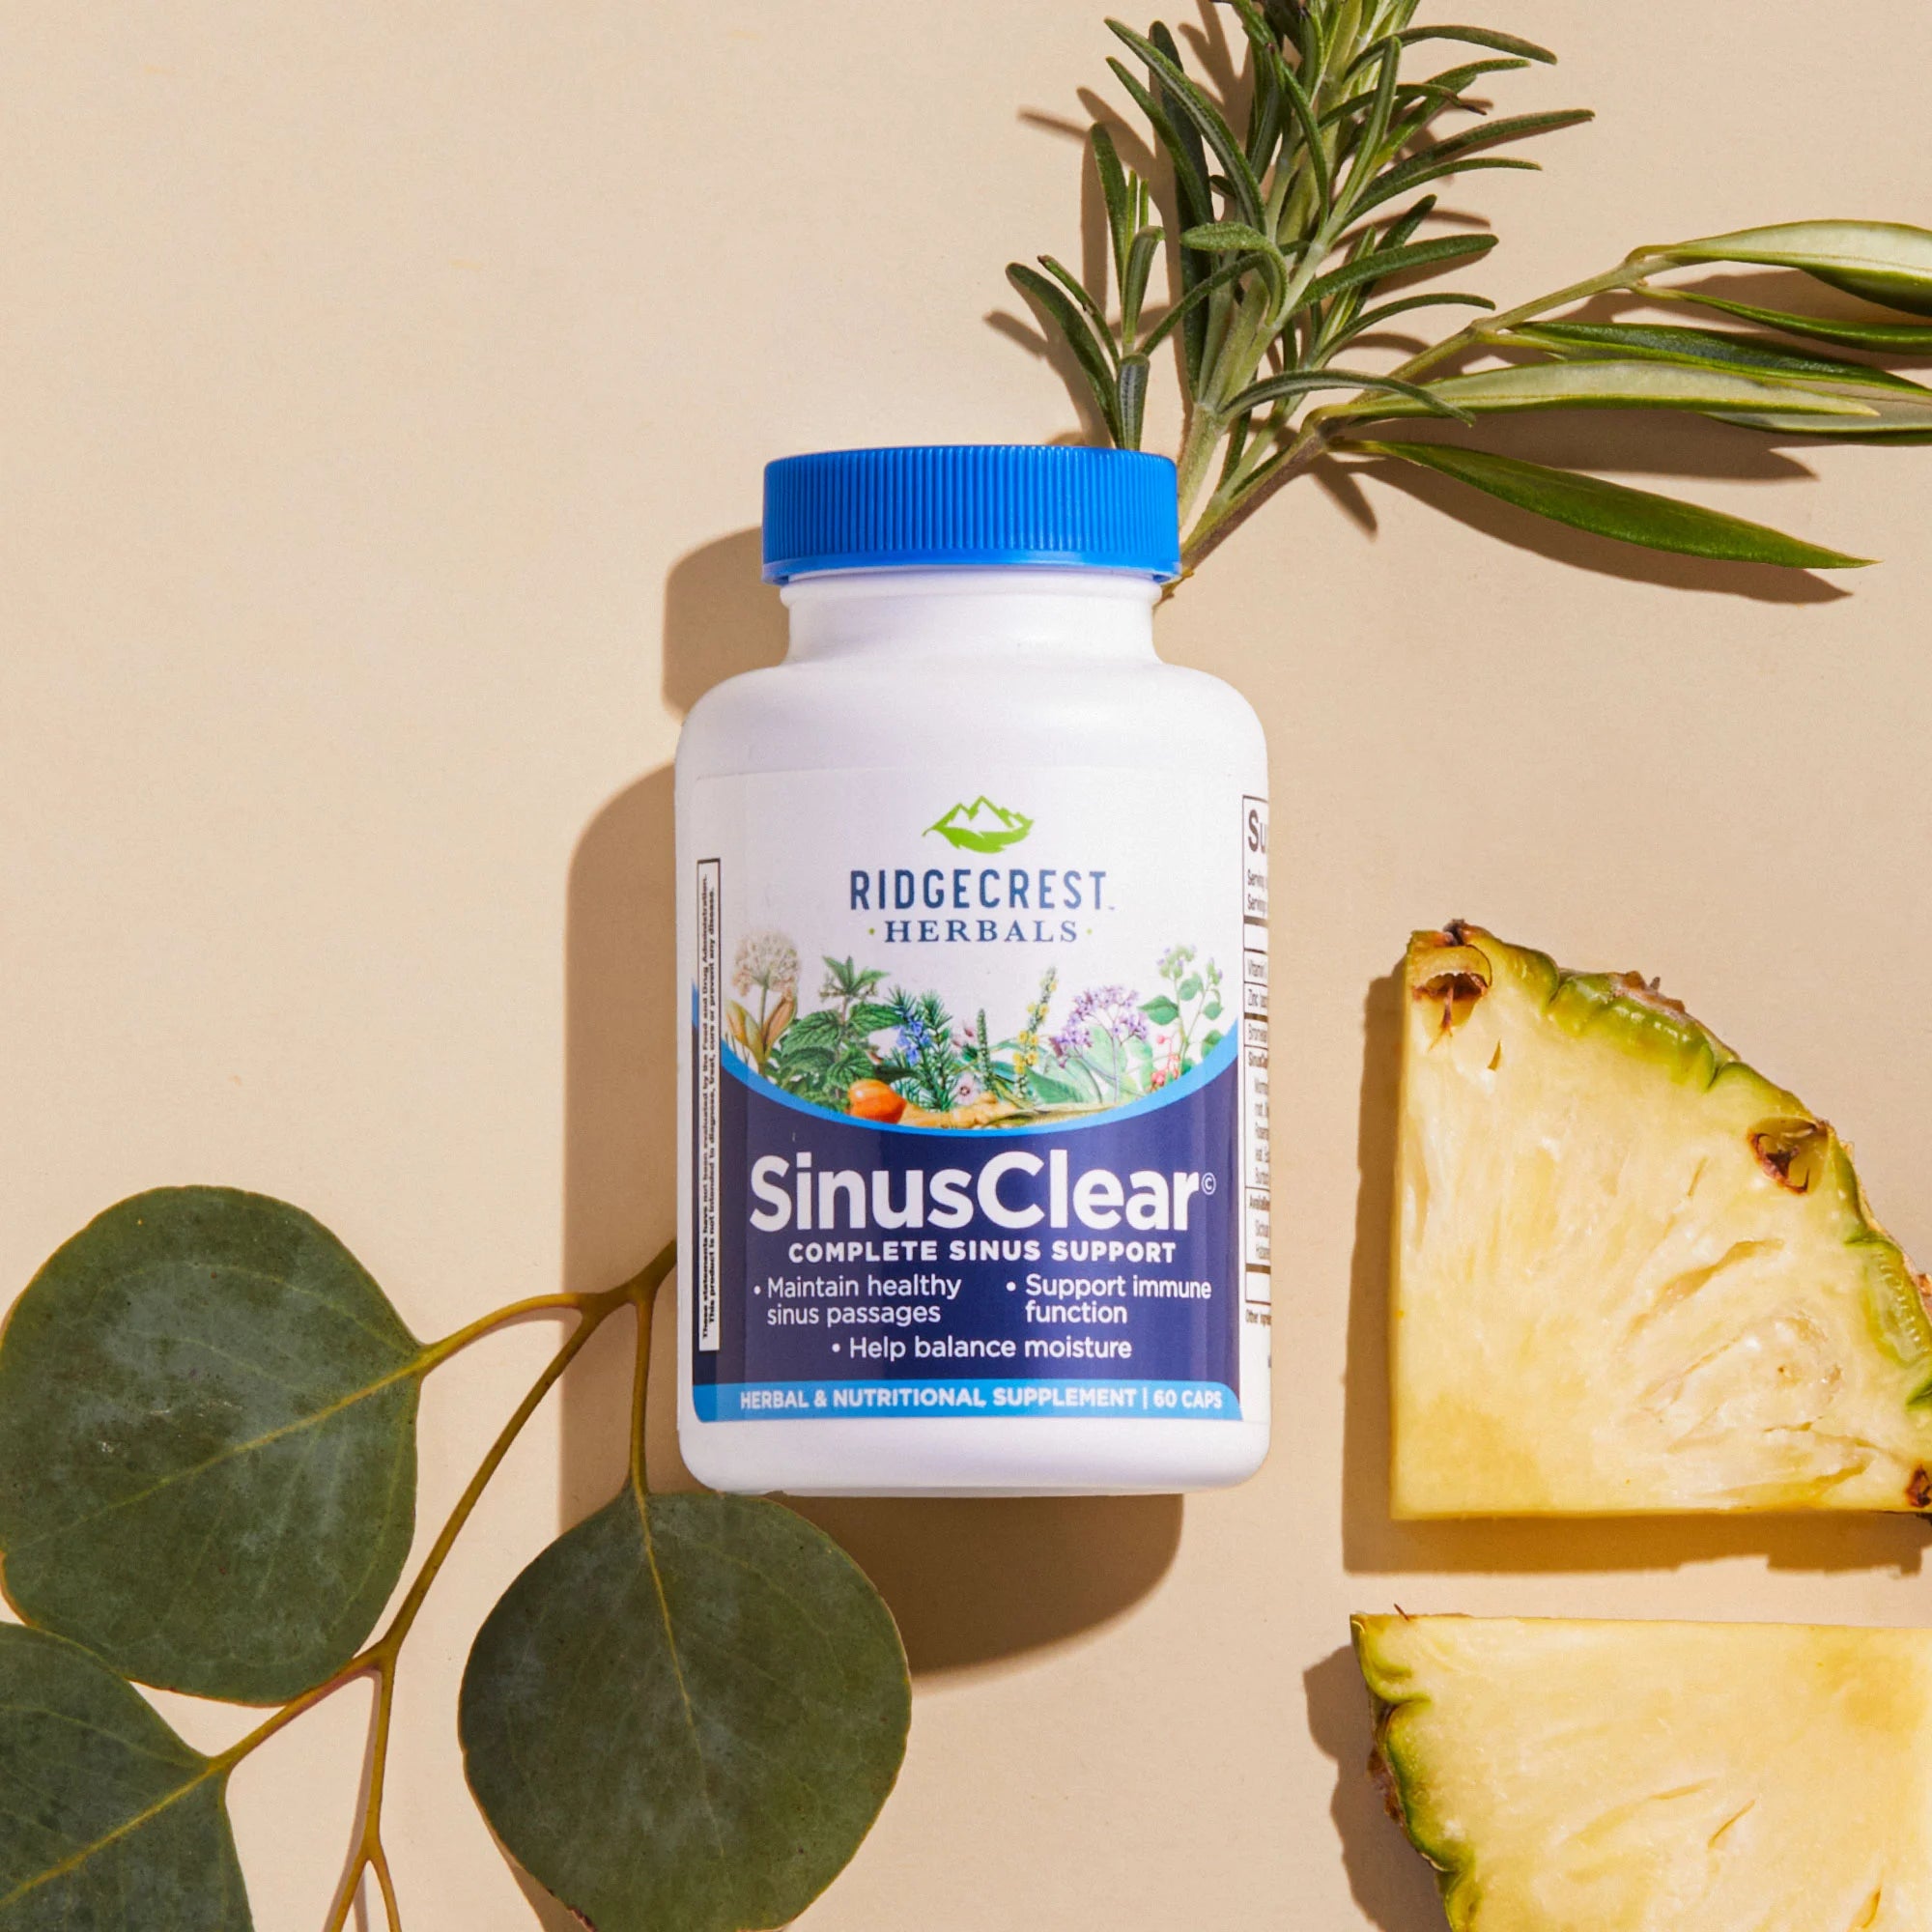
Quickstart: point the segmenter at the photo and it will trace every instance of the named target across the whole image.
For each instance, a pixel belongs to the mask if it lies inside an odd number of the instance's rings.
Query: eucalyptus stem
[[[602,1297],[596,1293],[565,1292],[531,1296],[499,1308],[427,1348],[413,1373],[428,1373],[476,1343],[513,1324],[538,1315],[562,1312],[582,1314]]]
[[[402,1932],[401,1913],[381,1828],[399,1655],[440,1571],[500,1465],[544,1399],[607,1320],[625,1305],[636,1307],[639,1337],[633,1403],[632,1482],[642,1495],[643,1428],[651,1302],[675,1263],[675,1246],[669,1243],[639,1272],[614,1288],[595,1293],[561,1293],[528,1298],[493,1312],[424,1351],[422,1373],[440,1366],[475,1341],[534,1314],[559,1311],[577,1313],[579,1320],[498,1434],[456,1503],[384,1632],[329,1678],[286,1704],[245,1737],[210,1761],[207,1776],[221,1778],[301,1716],[360,1677],[374,1676],[376,1688],[368,1779],[356,1824],[355,1848],[326,1920],[326,1932],[343,1932],[365,1872],[373,1872],[382,1894],[390,1932]]]

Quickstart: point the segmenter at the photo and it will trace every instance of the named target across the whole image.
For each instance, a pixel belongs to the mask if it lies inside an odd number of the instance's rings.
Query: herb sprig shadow
[[[0,1812],[0,1929],[86,1924],[106,1932],[244,1932],[252,1921],[226,1809],[228,1779],[257,1749],[346,1685],[367,1677],[376,1687],[368,1778],[327,1932],[341,1932],[368,1875],[396,1932],[404,1919],[382,1823],[395,1688],[402,1651],[449,1553],[509,1449],[556,1381],[607,1320],[628,1308],[639,1318],[630,1469],[617,1497],[553,1544],[516,1580],[477,1634],[463,1681],[459,1719],[468,1779],[496,1835],[528,1874],[599,1932],[738,1932],[792,1919],[847,1862],[893,1786],[910,1720],[907,1665],[890,1611],[849,1557],[803,1518],[760,1498],[650,1493],[641,1452],[652,1297],[673,1264],[669,1248],[631,1280],[601,1293],[543,1295],[509,1305],[431,1345],[414,1339],[377,1284],[328,1230],[286,1203],[224,1188],[166,1188],[113,1207],[57,1250],[15,1304],[0,1345],[0,1539],[8,1596],[24,1624],[0,1627],[0,1760],[13,1795]],[[575,1323],[497,1435],[377,1637],[369,1635],[400,1581],[414,1535],[417,1406],[423,1378],[511,1322],[561,1312]],[[213,1757],[190,1749],[133,1689],[133,1682],[278,1710]]]
[[[1520,146],[1592,119],[1587,108],[1540,109],[1496,117],[1474,87],[1556,58],[1520,37],[1477,26],[1412,23],[1417,0],[1216,0],[1237,23],[1246,68],[1226,99],[1191,73],[1171,29],[1106,23],[1127,55],[1107,63],[1148,128],[1158,180],[1128,167],[1105,124],[1088,134],[1108,234],[1101,278],[1091,284],[1051,255],[1007,272],[1066,350],[1112,442],[1141,448],[1155,367],[1172,366],[1184,416],[1176,468],[1188,572],[1284,486],[1329,455],[1414,465],[1560,524],[1656,550],[1799,569],[1853,568],[1866,560],[1682,500],[1452,440],[1371,434],[1375,424],[1424,418],[1471,428],[1487,417],[1548,410],[1678,411],[1762,435],[1901,442],[1932,440],[1932,390],[1880,366],[1810,345],[1910,357],[1932,355],[1932,233],[1898,222],[1800,221],[1634,250],[1608,269],[1502,312],[1488,295],[1434,285],[1442,270],[1471,266],[1496,244],[1492,233],[1440,233],[1435,185],[1482,170],[1537,168]],[[1787,270],[1873,305],[1863,319],[1761,306],[1679,276],[1732,266]],[[1449,306],[1486,312],[1389,367],[1363,367],[1394,321]],[[1711,313],[1747,328],[1574,319],[1572,311],[1603,296]],[[1155,304],[1157,268],[1169,293]]]

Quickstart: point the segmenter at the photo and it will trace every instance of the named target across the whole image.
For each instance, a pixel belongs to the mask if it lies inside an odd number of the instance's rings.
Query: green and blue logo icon
[[[1022,841],[1033,829],[1034,820],[1026,814],[1002,808],[981,794],[969,805],[956,803],[921,836],[937,833],[954,848],[987,854],[1001,852]]]

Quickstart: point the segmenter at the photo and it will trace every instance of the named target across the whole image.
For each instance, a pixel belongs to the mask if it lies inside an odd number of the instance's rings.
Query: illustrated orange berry
[[[851,1084],[848,1095],[849,1111],[854,1117],[888,1123],[897,1122],[905,1112],[906,1100],[885,1083],[874,1079],[861,1079]]]

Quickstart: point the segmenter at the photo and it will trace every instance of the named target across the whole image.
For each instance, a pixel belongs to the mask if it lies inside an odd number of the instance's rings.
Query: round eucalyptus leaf
[[[905,1657],[889,1609],[852,1560],[813,1525],[768,1500],[707,1494],[640,1497],[632,1489],[554,1544],[520,1576],[478,1634],[464,1678],[459,1718],[469,1781],[497,1836],[526,1871],[599,1932],[741,1932],[782,1925],[802,1911],[851,1859],[892,1788],[903,1755],[911,1706]]]
[[[99,1216],[47,1261],[15,1306],[0,1342],[0,1541],[7,1595],[25,1621],[80,1642],[132,1679],[237,1702],[282,1702],[324,1680],[356,1652],[393,1588],[410,1548],[414,1515],[416,1417],[423,1351],[370,1276],[329,1232],[301,1210],[266,1197],[218,1188],[169,1188],[135,1196]]]
[[[0,1807],[0,1932],[249,1932],[252,1920],[225,1806],[225,1773],[183,1742],[128,1683],[91,1655],[63,1639],[16,1626],[0,1626],[0,1761],[7,1792]]]

